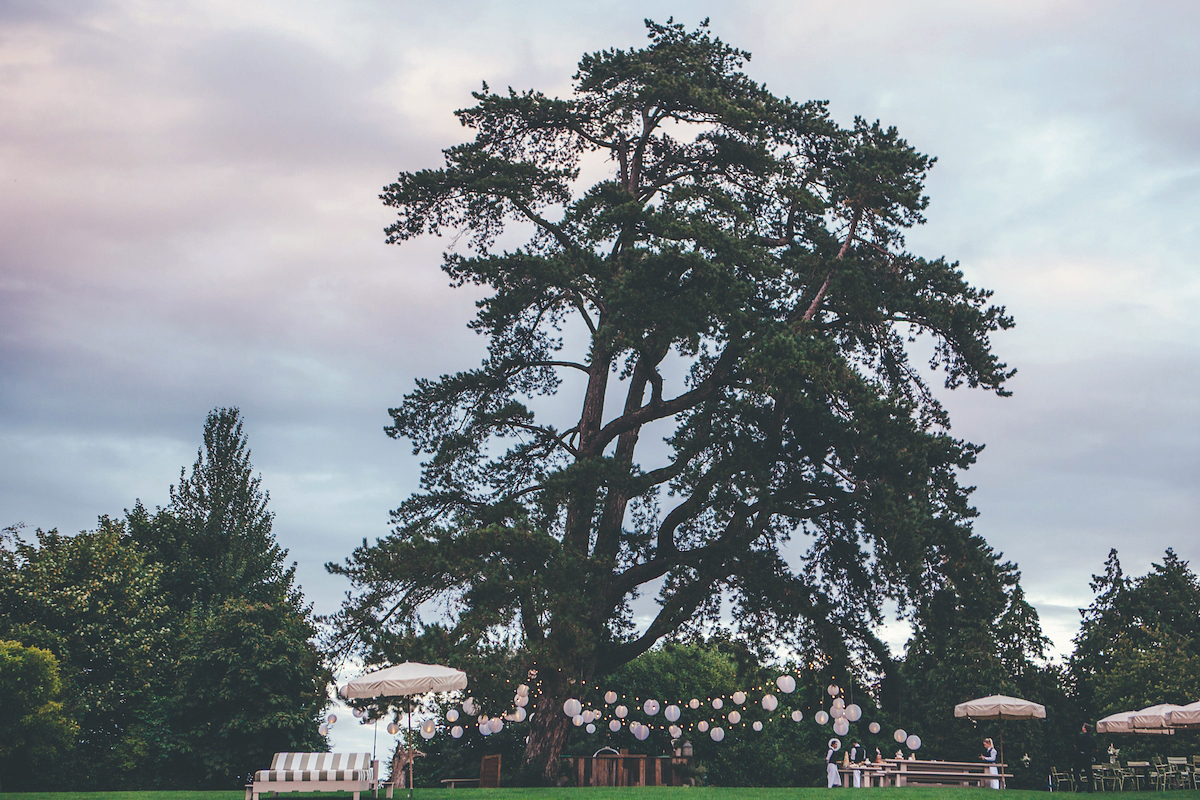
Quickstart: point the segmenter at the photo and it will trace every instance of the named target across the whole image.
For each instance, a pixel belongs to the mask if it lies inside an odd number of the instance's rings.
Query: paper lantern
[[[803,719],[803,712],[799,710],[793,710],[791,713],[791,719],[795,722],[801,722]]]
[[[682,735],[682,730],[679,726],[675,725],[671,725],[668,730],[671,738],[676,739],[680,738]]]
[[[835,684],[830,684],[827,688],[827,692],[831,697],[835,697],[840,693],[840,688]]]
[[[394,722],[388,724],[386,729],[388,734],[395,735],[399,732],[400,728],[398,724]]]
[[[760,733],[763,729],[763,724],[761,721],[755,720],[752,726],[753,730]]]
[[[830,718],[828,714],[823,710],[817,712],[814,716],[814,721],[819,725],[823,725],[827,724]]]
[[[776,684],[780,691],[786,694],[789,694],[794,692],[796,688],[796,682],[794,677],[790,675],[781,675],[776,680]]]
[[[845,709],[834,704],[829,711],[829,716],[835,720],[844,718],[846,714]]]
[[[723,706],[723,700],[720,698],[714,698],[711,702],[712,707],[716,710],[720,710]]]
[[[361,708],[354,708],[353,711],[353,717],[361,719],[365,714],[365,710]]]
[[[714,742],[720,742],[724,739],[725,734],[724,730],[720,727],[713,727],[710,732],[710,736]]]
[[[504,726],[502,718],[494,717],[489,722],[490,731],[494,734],[502,731]]]
[[[862,708],[856,704],[852,704],[846,707],[845,712],[846,719],[851,722],[856,722],[862,717]]]
[[[624,705],[618,705],[614,711],[616,717],[624,719],[628,714],[628,708]]]
[[[424,739],[429,740],[435,735],[436,731],[434,730],[427,730],[422,728],[420,732],[421,735]]]
[[[515,722],[521,722],[525,721],[528,715],[527,711],[522,707],[518,707],[513,716]]]
[[[831,707],[845,710],[846,704],[842,698],[838,697],[833,699],[831,703]]]
[[[521,708],[527,706],[529,699],[527,695],[517,695],[514,699],[514,706]]]
[[[881,728],[880,724],[877,722],[871,722],[868,727],[869,732],[873,734],[877,734],[880,732]]]
[[[778,700],[774,695],[768,694],[762,698],[761,702],[762,708],[768,712],[773,712],[778,706]]]
[[[640,741],[643,741],[647,739],[650,733],[649,727],[644,725],[639,724],[634,733],[635,737]]]
[[[454,725],[451,730],[451,736],[456,739],[458,739],[462,737],[464,731],[462,727],[458,725]]]
[[[709,727],[709,722],[702,720],[697,723],[697,729],[702,733],[708,731]]]
[[[327,724],[323,723],[318,726],[318,731],[320,735],[324,736],[328,735],[329,729]]]
[[[591,723],[586,725],[585,729],[588,734],[594,734],[597,730],[595,725]]]
[[[919,736],[913,734],[906,737],[906,744],[909,749],[915,751],[921,748],[922,742]]]
[[[742,705],[746,702],[747,696],[745,692],[741,691],[737,691],[733,693],[732,698],[733,702],[738,705]]]
[[[894,739],[897,743],[904,743],[907,737],[907,733],[902,729],[895,730],[893,735]]]
[[[582,713],[582,704],[578,699],[570,698],[564,702],[563,707],[564,714],[569,717],[575,717]]]
[[[610,731],[615,732],[619,731],[621,729],[621,725],[620,720],[614,719],[610,721],[609,726]]]
[[[660,703],[654,699],[647,699],[643,706],[643,711],[649,716],[653,716],[657,714],[660,709]]]
[[[484,736],[489,736],[491,732],[489,724],[485,721],[480,721],[478,724],[478,729],[480,734]]]
[[[676,705],[673,704],[666,707],[664,711],[664,717],[670,722],[674,722],[678,721],[681,715],[681,709]]]
[[[617,696],[616,692],[611,690],[606,692],[604,696],[604,700],[606,704],[610,705],[614,704],[617,700]]]
[[[729,724],[734,725],[740,723],[741,719],[741,714],[736,710],[732,710],[727,716]]]
[[[529,687],[524,684],[520,684],[517,688],[516,692],[517,696],[523,697],[528,695],[529,691]]]
[[[338,719],[336,714],[330,714],[327,718],[327,723],[331,725],[336,723]]]
[[[689,708],[693,709],[698,709],[700,704],[699,700],[693,697],[688,703]]]
[[[844,718],[838,718],[833,725],[833,730],[836,735],[841,736],[845,736],[849,731],[849,722]]]
[[[455,722],[459,719],[459,714],[458,710],[451,708],[446,713],[446,717],[447,721],[451,722]]]
[[[467,714],[471,716],[476,716],[479,712],[479,707],[477,701],[472,697],[468,697],[461,705],[462,710]]]
[[[585,723],[584,718],[581,714],[577,714],[572,718],[572,722],[575,727],[582,727]]]

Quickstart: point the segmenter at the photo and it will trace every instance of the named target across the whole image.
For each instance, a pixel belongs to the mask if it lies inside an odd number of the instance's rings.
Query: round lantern
[[[845,712],[846,719],[851,722],[856,722],[862,717],[862,708],[856,704],[852,704],[846,707]]]
[[[495,734],[501,732],[504,726],[502,718],[494,717],[488,723],[491,734]]]
[[[734,725],[740,723],[741,719],[741,714],[736,710],[732,710],[727,716],[729,724]]]
[[[621,725],[620,720],[614,719],[610,721],[609,726],[610,731],[615,732],[619,731],[621,729]]]
[[[318,731],[320,735],[324,736],[328,735],[329,731],[328,724],[323,723],[318,726]]]
[[[353,711],[353,717],[361,719],[365,714],[365,710],[361,708],[355,708]]]
[[[423,738],[430,739],[436,734],[436,725],[434,721],[430,719],[423,722],[420,728],[420,732]]]
[[[904,743],[907,737],[907,733],[902,729],[895,730],[893,735],[894,739],[897,743]]]
[[[877,734],[880,732],[881,728],[880,724],[877,722],[871,722],[868,727],[869,732],[873,734]]]
[[[581,714],[577,714],[572,718],[572,722],[575,727],[580,727],[584,725],[584,718]]]
[[[459,719],[459,714],[458,710],[451,708],[446,713],[446,717],[447,721],[451,722],[455,722]]]
[[[780,691],[787,694],[794,692],[796,688],[796,682],[794,677],[790,675],[781,675],[776,680],[776,684]]]
[[[714,698],[711,702],[712,707],[716,710],[720,710],[723,706],[723,700],[720,698]]]
[[[451,730],[451,736],[456,739],[461,738],[464,732],[462,727],[456,724]]]
[[[698,709],[700,704],[699,700],[693,697],[688,703],[689,708],[693,709]]]
[[[842,698],[838,697],[833,699],[831,703],[831,707],[842,709],[844,710],[846,707],[846,703]]]
[[[521,708],[527,706],[530,698],[526,695],[517,695],[514,699],[514,706]]]
[[[682,730],[679,726],[675,725],[671,725],[668,730],[670,735],[673,739],[679,739],[682,735]]]
[[[840,688],[835,684],[831,684],[827,688],[827,692],[831,697],[835,697],[840,693]]]
[[[476,716],[479,712],[479,708],[476,700],[472,697],[468,697],[461,705],[462,710],[467,714],[471,716]]]
[[[666,707],[664,711],[664,717],[670,722],[674,722],[678,721],[681,715],[681,709],[676,705],[673,704]]]
[[[743,705],[747,698],[746,693],[742,691],[737,691],[733,693],[732,698],[733,702],[738,705]]]
[[[760,733],[763,729],[763,722],[756,720],[752,726],[753,730]]]
[[[791,713],[791,719],[795,722],[801,722],[803,719],[803,712],[799,710],[793,710]]]
[[[574,717],[580,714],[582,710],[582,705],[580,701],[574,698],[570,698],[564,702],[563,707],[564,714],[569,717]]]
[[[610,690],[606,692],[604,696],[604,700],[606,704],[610,705],[614,704],[617,700],[617,695],[615,691]]]
[[[597,730],[595,725],[591,723],[588,723],[585,728],[586,732],[589,734],[594,734]]]
[[[814,716],[814,721],[819,725],[823,725],[827,724],[830,718],[827,712],[823,710],[817,712]]]
[[[653,716],[657,714],[660,709],[660,702],[654,699],[647,699],[643,706],[643,710],[647,716]]]
[[[389,735],[395,735],[400,731],[400,727],[397,723],[393,722],[388,724],[386,729]]]
[[[624,719],[628,714],[628,708],[624,705],[618,705],[614,711],[616,717]]]
[[[768,694],[762,698],[761,702],[762,708],[768,712],[773,712],[778,706],[778,700],[774,695]]]
[[[478,727],[479,733],[483,736],[489,736],[491,732],[489,724],[487,721],[481,721],[478,723]]]
[[[645,725],[639,725],[634,734],[639,741],[645,741],[648,737],[650,733],[650,728]]]
[[[706,720],[702,720],[697,723],[697,729],[702,733],[707,732],[709,728],[709,724]]]
[[[338,718],[337,718],[336,714],[330,714],[327,718],[327,723],[331,725],[336,723]]]
[[[723,739],[725,734],[724,730],[720,727],[713,727],[710,732],[710,736],[714,742],[721,742]]]
[[[517,688],[516,692],[517,696],[527,696],[529,692],[529,687],[524,684],[520,684]]]
[[[907,737],[906,744],[909,749],[915,751],[921,748],[922,742],[919,736],[912,734]]]
[[[518,707],[513,715],[513,720],[516,722],[522,722],[526,720],[528,714],[524,707]]]
[[[845,717],[846,713],[845,709],[834,704],[829,711],[829,716],[836,720]]]
[[[833,730],[836,735],[841,736],[845,736],[849,731],[849,722],[844,718],[838,718],[833,725]]]

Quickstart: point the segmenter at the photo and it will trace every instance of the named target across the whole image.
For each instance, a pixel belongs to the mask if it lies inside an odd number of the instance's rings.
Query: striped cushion
[[[271,769],[258,771],[255,775],[255,781],[262,782],[343,781],[369,781],[373,778],[369,753],[275,753]]]

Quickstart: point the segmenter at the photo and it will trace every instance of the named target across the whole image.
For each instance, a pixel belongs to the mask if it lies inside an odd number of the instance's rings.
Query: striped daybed
[[[377,763],[373,763],[369,753],[276,753],[273,758],[271,768],[255,773],[253,783],[247,787],[246,800],[258,800],[262,792],[350,791],[354,793],[354,800],[359,800],[359,793],[371,790],[374,786],[377,775]]]

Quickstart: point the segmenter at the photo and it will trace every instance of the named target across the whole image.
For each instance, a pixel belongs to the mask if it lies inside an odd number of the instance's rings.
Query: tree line
[[[315,621],[273,532],[267,494],[253,471],[239,410],[220,408],[209,413],[196,461],[171,488],[169,505],[150,511],[138,502],[120,518],[100,517],[96,528],[70,536],[38,529],[30,542],[16,527],[6,529],[0,552],[0,691],[5,699],[0,712],[0,786],[6,789],[232,788],[269,763],[273,751],[324,749],[317,727],[331,676],[315,643]]]

